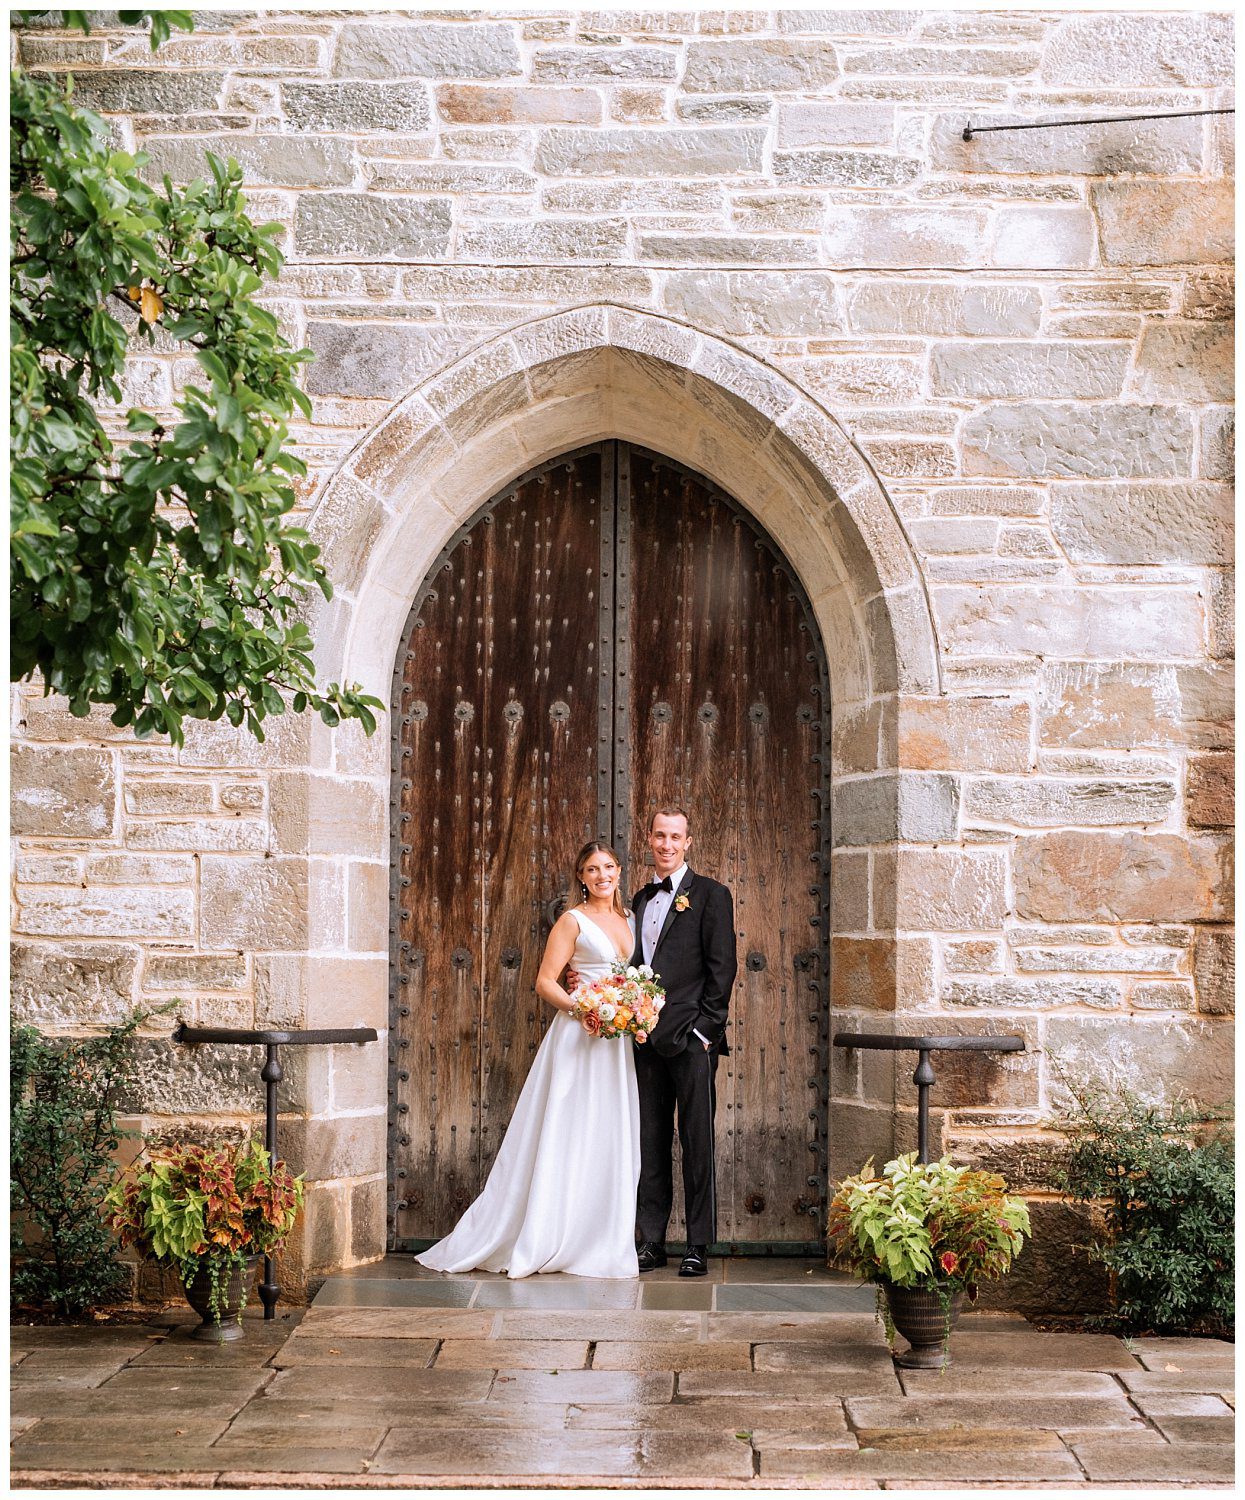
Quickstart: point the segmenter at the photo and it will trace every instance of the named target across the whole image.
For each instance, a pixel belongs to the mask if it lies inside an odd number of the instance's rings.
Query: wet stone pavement
[[[514,1283],[495,1276],[446,1277],[423,1271],[406,1256],[328,1280],[309,1308],[284,1310],[269,1324],[251,1308],[244,1341],[217,1348],[191,1342],[188,1309],[129,1326],[12,1327],[12,1479],[15,1486],[457,1488],[503,1483],[512,1487],[907,1489],[984,1486],[1228,1488],[1233,1474],[1234,1348],[1222,1342],[1039,1332],[1019,1317],[970,1312],[960,1321],[946,1371],[898,1371],[873,1314],[873,1293],[807,1261],[717,1261],[705,1281],[679,1282],[674,1266],[630,1284],[554,1276]]]

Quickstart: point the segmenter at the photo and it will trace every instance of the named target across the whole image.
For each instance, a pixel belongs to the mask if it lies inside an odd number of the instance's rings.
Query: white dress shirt
[[[643,955],[646,964],[652,967],[653,957],[665,919],[678,893],[680,885],[689,872],[685,862],[670,875],[671,891],[658,890],[648,900],[645,906],[641,930]],[[709,1043],[702,1033],[693,1028],[693,1033],[708,1048]]]

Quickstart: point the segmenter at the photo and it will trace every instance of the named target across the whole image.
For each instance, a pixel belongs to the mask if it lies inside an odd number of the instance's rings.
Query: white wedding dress
[[[565,1013],[558,1011],[540,1045],[484,1188],[449,1235],[415,1258],[426,1267],[448,1273],[482,1269],[520,1278],[536,1273],[562,1272],[594,1278],[633,1278],[639,1276],[635,1238],[636,1195],[640,1168],[639,1106],[631,1039],[595,1039]],[[570,964],[585,982],[607,976],[619,954],[610,936],[586,914],[574,911],[580,930]]]

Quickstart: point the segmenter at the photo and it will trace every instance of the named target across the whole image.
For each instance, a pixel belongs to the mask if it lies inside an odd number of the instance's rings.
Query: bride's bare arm
[[[572,956],[578,934],[578,924],[570,912],[564,912],[553,926],[548,938],[535,985],[537,995],[556,1009],[569,1012],[573,1004],[570,996],[558,981]]]

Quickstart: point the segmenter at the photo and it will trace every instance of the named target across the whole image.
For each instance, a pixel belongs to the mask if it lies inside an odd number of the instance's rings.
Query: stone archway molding
[[[511,326],[441,369],[412,391],[347,455],[321,495],[310,525],[339,589],[319,630],[322,672],[386,694],[397,642],[414,592],[445,542],[489,496],[535,464],[577,445],[612,436],[645,443],[708,474],[754,512],[797,566],[828,638],[843,634],[844,610],[852,617],[863,685],[831,684],[841,701],[900,692],[925,696],[942,692],[937,632],[925,580],[896,510],[873,469],[834,417],[791,380],[742,347],[664,316],[620,305],[594,303]]]

